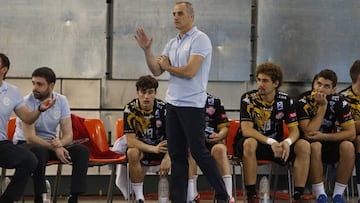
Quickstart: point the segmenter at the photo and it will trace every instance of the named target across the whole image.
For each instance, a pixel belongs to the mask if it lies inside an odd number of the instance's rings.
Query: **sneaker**
[[[188,203],[200,203],[200,194],[197,194],[195,198],[194,199],[189,201]]]
[[[255,195],[247,198],[248,202],[249,203],[259,203],[259,198]]]
[[[342,195],[338,194],[334,196],[332,200],[333,203],[345,203],[345,202],[342,197]]]
[[[141,199],[139,199],[135,201],[137,202],[135,203],[144,203],[145,201]]]
[[[325,194],[321,194],[321,196],[320,194],[316,201],[318,203],[328,203],[328,200],[326,195]]]

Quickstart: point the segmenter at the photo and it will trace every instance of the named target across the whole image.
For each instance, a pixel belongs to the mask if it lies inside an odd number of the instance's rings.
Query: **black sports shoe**
[[[77,196],[74,196],[70,195],[68,199],[68,203],[78,203],[78,201]]]

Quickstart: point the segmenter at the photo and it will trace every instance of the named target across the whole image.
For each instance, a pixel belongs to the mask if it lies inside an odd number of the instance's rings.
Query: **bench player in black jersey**
[[[144,202],[143,185],[144,177],[144,173],[142,165],[147,165],[154,161],[160,162],[160,175],[167,175],[171,166],[170,158],[167,149],[167,145],[165,127],[165,118],[166,114],[165,103],[161,100],[155,98],[158,85],[158,81],[150,75],[139,77],[136,83],[137,93],[138,97],[129,102],[124,109],[124,133],[126,136],[128,148],[126,152],[129,164],[131,186],[134,191],[137,202]]]
[[[310,161],[310,143],[303,139],[299,139],[299,133],[297,117],[294,101],[285,93],[279,90],[283,80],[283,74],[281,69],[278,65],[268,62],[258,66],[256,71],[257,89],[248,92],[242,95],[241,100],[240,114],[241,130],[235,138],[235,151],[236,155],[242,158],[244,169],[245,185],[247,192],[248,202],[258,202],[256,191],[257,160],[272,160],[280,164],[285,164],[294,160],[294,181],[295,185],[294,198],[295,201],[300,200],[303,194]],[[288,127],[289,131],[288,139],[283,137],[283,127],[284,123]]]
[[[328,198],[324,188],[323,179],[323,163],[334,163],[338,162],[334,191],[332,197],[333,202],[339,203],[344,202],[342,195],[347,185],[353,169],[355,156],[354,147],[352,142],[355,137],[355,126],[351,115],[349,106],[342,96],[336,93],[337,76],[335,72],[326,68],[318,74],[314,85],[314,89],[302,95],[297,104],[297,111],[301,135],[311,143],[310,175],[311,179],[313,192],[316,197],[318,203],[328,203]]]

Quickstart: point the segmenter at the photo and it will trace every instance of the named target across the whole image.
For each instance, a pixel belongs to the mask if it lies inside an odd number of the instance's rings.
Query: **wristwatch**
[[[41,107],[41,103],[38,107],[38,109],[40,112],[44,112],[48,109],[42,109]]]

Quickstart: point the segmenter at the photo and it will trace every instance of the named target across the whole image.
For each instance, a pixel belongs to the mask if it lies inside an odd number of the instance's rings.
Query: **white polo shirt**
[[[166,45],[162,53],[162,55],[168,56],[173,67],[181,67],[187,65],[190,55],[199,55],[204,58],[203,62],[197,74],[191,79],[180,77],[170,74],[170,77],[166,97],[166,101],[174,106],[203,108],[204,107],[207,95],[206,92],[210,68],[211,64],[212,48],[211,42],[208,36],[204,33],[198,30],[197,27],[194,27],[184,35],[182,39],[178,36],[170,40]]]

